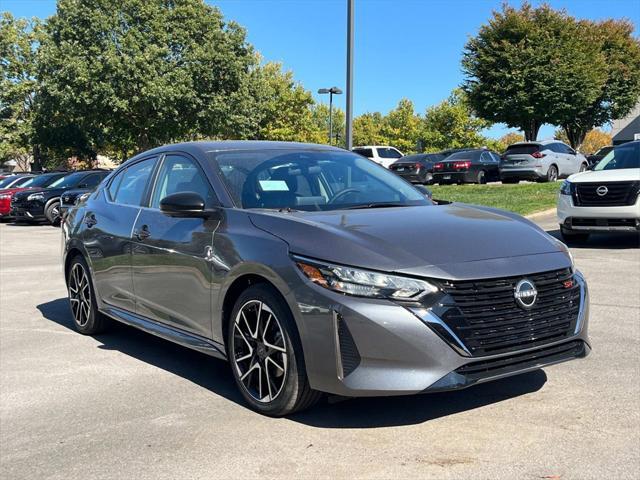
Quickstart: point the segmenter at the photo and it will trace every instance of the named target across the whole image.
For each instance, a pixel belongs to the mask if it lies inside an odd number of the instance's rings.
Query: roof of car
[[[240,140],[227,140],[223,141],[198,141],[169,144],[139,153],[130,160],[137,159],[145,156],[162,153],[168,151],[178,151],[198,153],[203,154],[203,153],[224,151],[241,150],[282,150],[289,149],[294,150],[298,149],[315,150],[346,151],[344,149],[328,145],[296,142],[270,141]]]
[[[352,150],[365,148],[394,148],[394,149],[396,148],[390,145],[367,145],[363,146],[354,146],[352,149]]]
[[[532,141],[524,141],[516,142],[508,146],[521,145],[547,145],[553,143],[565,143],[560,140],[554,139],[550,139],[552,140],[546,139],[548,140]]]

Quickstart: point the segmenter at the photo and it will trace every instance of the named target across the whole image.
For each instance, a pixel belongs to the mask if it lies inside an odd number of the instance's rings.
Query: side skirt
[[[227,359],[224,346],[206,338],[177,329],[170,326],[158,323],[124,310],[113,307],[109,307],[99,311],[104,314],[115,320],[177,344],[206,354],[223,360]]]

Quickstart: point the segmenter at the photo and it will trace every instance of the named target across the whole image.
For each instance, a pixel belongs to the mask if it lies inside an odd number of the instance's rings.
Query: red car
[[[0,189],[0,220],[4,220],[10,218],[11,205],[11,200],[15,193],[33,188],[46,188],[55,181],[63,176],[67,175],[69,172],[53,172],[30,177],[16,185],[16,183],[12,183],[10,188]]]

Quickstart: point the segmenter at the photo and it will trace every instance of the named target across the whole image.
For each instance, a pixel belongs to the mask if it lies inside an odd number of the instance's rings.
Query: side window
[[[150,158],[137,163],[127,168],[121,175],[120,185],[118,186],[114,201],[119,204],[137,206],[141,205],[142,200],[148,180],[153,170],[156,158]]]
[[[371,149],[354,149],[353,152],[368,158],[373,158],[373,150]]]
[[[87,176],[81,180],[79,184],[79,188],[95,188],[101,181],[105,176],[99,173],[95,173],[97,174],[92,174]]]
[[[124,173],[127,169],[123,169],[111,180],[109,185],[107,188],[108,196],[111,201],[115,201],[116,194]]]
[[[382,158],[401,158],[402,156],[399,151],[396,150],[392,148],[377,148],[377,152],[379,157]]]
[[[488,163],[492,162],[492,158],[488,152],[482,152],[480,159],[482,163]]]
[[[159,208],[162,199],[171,194],[181,192],[194,192],[200,195],[204,200],[206,205],[209,207],[216,203],[216,198],[208,181],[201,169],[189,158],[177,155],[167,155],[164,159],[157,178],[152,198],[151,205],[152,208]]]

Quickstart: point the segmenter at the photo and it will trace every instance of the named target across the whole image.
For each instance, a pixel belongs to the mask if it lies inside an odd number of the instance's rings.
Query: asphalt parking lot
[[[20,226],[0,224],[0,477],[8,479],[60,478],[64,480],[102,478],[170,479],[179,478],[517,478],[544,479],[637,478],[640,462],[640,255],[637,236],[597,235],[581,248],[572,248],[576,263],[586,276],[591,290],[591,341],[594,349],[590,357],[458,392],[397,398],[357,399],[322,405],[289,418],[270,419],[246,409],[225,363],[182,348],[124,326],[93,339],[73,332],[59,260],[60,231],[49,226]],[[553,215],[541,215],[534,220],[550,230],[556,229]]]

